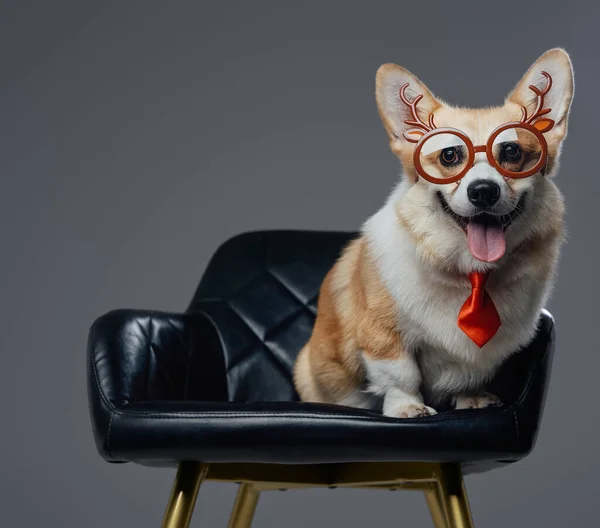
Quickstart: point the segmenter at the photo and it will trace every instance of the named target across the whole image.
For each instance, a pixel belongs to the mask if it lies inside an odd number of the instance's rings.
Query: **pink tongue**
[[[503,227],[499,224],[493,224],[485,225],[481,223],[471,222],[467,226],[468,246],[470,253],[477,259],[484,262],[494,262],[501,258],[504,254],[506,249],[506,244]]]

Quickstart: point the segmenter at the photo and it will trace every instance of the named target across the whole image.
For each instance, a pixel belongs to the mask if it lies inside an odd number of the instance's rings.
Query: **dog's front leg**
[[[369,385],[369,391],[383,397],[383,415],[401,418],[410,418],[437,414],[434,409],[425,405],[420,391],[421,379],[421,373],[415,360],[411,354],[407,352],[394,351],[394,359],[381,359],[381,351],[376,355],[366,350],[363,354]]]

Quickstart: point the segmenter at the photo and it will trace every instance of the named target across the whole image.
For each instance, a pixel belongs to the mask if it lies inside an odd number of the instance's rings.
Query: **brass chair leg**
[[[435,528],[448,528],[448,525],[445,514],[444,505],[438,486],[425,492],[425,497]]]
[[[449,528],[474,528],[473,522],[460,466],[456,464],[441,464],[438,482],[439,489]]]
[[[188,528],[190,523],[196,500],[201,483],[205,480],[208,472],[208,464],[197,462],[180,462],[169,502],[162,523],[162,528]]]
[[[228,528],[250,528],[256,508],[260,493],[255,487],[247,483],[242,483],[239,488],[231,515],[228,525]]]

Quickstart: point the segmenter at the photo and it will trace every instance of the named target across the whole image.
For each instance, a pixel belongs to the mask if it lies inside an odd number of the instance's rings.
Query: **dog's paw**
[[[455,403],[454,405],[455,409],[480,409],[492,406],[501,406],[502,404],[501,400],[496,396],[490,393],[485,392],[475,396],[469,395],[458,395],[455,399]]]
[[[430,416],[437,414],[438,413],[434,409],[423,404],[417,403],[412,403],[408,404],[402,405],[394,409],[389,415],[398,418],[410,418]]]

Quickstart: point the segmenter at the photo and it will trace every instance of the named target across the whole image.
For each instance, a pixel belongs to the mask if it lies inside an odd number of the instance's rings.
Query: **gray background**
[[[84,355],[87,329],[95,317],[115,307],[184,309],[213,250],[227,237],[252,228],[354,229],[380,206],[397,179],[398,163],[389,151],[374,103],[374,75],[379,64],[392,61],[412,69],[443,98],[457,104],[480,105],[499,103],[533,61],[548,48],[562,45],[572,54],[576,75],[576,96],[559,180],[569,207],[570,241],[563,253],[560,278],[550,307],[558,321],[558,348],[543,426],[534,454],[515,466],[466,479],[477,527],[534,526],[592,526],[599,521],[597,376],[600,365],[596,311],[598,252],[597,218],[598,180],[598,3],[544,2],[535,7],[525,2],[214,2],[32,2],[0,2],[0,124],[1,344],[0,513],[3,526],[102,527],[158,526],[174,474],[170,471],[104,463],[95,452],[87,410]],[[358,491],[306,491],[266,494],[260,502],[256,527],[361,526],[431,526],[420,494]],[[225,526],[235,487],[208,483],[200,495],[194,526]]]

